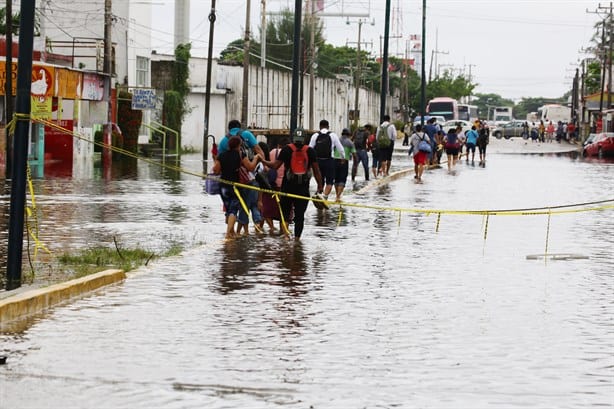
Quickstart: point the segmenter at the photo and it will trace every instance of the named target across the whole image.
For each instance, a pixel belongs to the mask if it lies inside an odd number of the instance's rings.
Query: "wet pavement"
[[[2,407],[224,408],[295,407],[547,408],[614,407],[614,303],[612,210],[582,211],[551,215],[481,216],[381,210],[347,206],[319,212],[309,205],[302,242],[296,243],[271,234],[223,242],[224,226],[219,198],[204,195],[200,179],[143,166],[135,174],[116,180],[37,180],[38,203],[44,209],[40,235],[54,251],[111,242],[114,236],[127,245],[138,243],[158,252],[177,242],[189,249],[179,256],[162,259],[135,272],[127,281],[52,310],[0,335],[0,355],[7,355],[7,364],[0,367],[0,402]],[[379,205],[398,209],[465,210],[545,207],[608,200],[614,190],[614,163],[562,155],[491,155],[485,169],[462,162],[454,176],[439,168],[425,173],[424,184],[414,184],[411,175],[356,195],[349,186],[345,200],[354,204]],[[528,260],[526,256],[546,252],[574,253],[590,257],[576,260]],[[187,156],[182,166],[197,170],[203,167],[197,156]],[[410,164],[404,156],[396,156],[395,170]]]

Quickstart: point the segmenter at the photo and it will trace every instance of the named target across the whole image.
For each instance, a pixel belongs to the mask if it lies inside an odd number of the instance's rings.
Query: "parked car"
[[[592,142],[584,146],[583,151],[583,156],[587,157],[590,156],[596,156],[600,158],[607,156],[614,156],[614,132],[609,132],[605,133],[601,133],[596,135]]]
[[[592,143],[594,139],[597,135],[596,133],[590,133],[587,138],[583,143],[583,148]]]
[[[473,125],[474,124],[470,122],[465,120],[450,120],[445,122],[442,126],[445,133],[446,132],[447,133],[450,128],[456,128],[459,124],[462,128],[462,135],[466,134],[466,132],[470,130]]]
[[[518,120],[513,120],[502,125],[498,126],[491,130],[491,134],[498,139],[504,138],[508,139],[512,137],[519,137],[528,138],[524,125],[526,121]]]

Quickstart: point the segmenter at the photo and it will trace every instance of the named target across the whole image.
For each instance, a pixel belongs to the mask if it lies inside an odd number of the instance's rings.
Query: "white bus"
[[[505,123],[513,120],[512,107],[493,107],[493,116],[492,120],[497,124]]]
[[[546,104],[538,109],[538,118],[546,124],[551,121],[554,125],[560,121],[566,123],[571,120],[571,108],[558,104]]]
[[[470,122],[474,122],[475,120],[479,119],[479,113],[477,105],[462,104],[458,104],[458,110],[459,118],[457,119],[465,120]]]

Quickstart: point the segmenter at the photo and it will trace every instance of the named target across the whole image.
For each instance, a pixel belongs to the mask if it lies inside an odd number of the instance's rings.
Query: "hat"
[[[349,129],[348,128],[344,128],[341,133],[343,135],[351,135],[351,133]]]
[[[292,138],[293,142],[304,142],[304,134],[303,129],[299,127],[300,128],[295,129],[294,134],[293,132]]]

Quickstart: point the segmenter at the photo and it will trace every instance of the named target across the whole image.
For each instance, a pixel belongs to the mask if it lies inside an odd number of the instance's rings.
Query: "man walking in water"
[[[376,134],[381,164],[381,171],[384,177],[389,175],[389,171],[394,147],[394,142],[396,139],[397,132],[395,126],[390,121],[390,115],[384,115],[382,124],[379,126]]]
[[[326,120],[320,120],[320,131],[313,134],[308,145],[315,150],[318,165],[325,185],[323,193],[326,201],[334,185],[335,169],[335,161],[333,158],[335,148],[340,152],[344,152],[344,148],[340,141],[339,137],[333,132],[329,130],[329,122]],[[322,189],[318,189],[318,193],[322,193]]]
[[[281,188],[281,192],[287,193],[302,197],[302,198],[291,197],[283,195],[280,199],[282,212],[286,223],[285,229],[287,233],[287,224],[291,214],[292,209],[294,209],[294,236],[296,240],[300,239],[304,226],[304,214],[308,206],[310,194],[309,189],[309,184],[312,172],[317,184],[317,192],[321,191],[323,186],[322,178],[316,158],[316,153],[314,149],[304,144],[304,139],[301,132],[295,132],[293,142],[283,147],[279,153],[275,161],[261,161],[266,165],[273,169],[277,169],[283,164],[286,171],[283,178]]]

